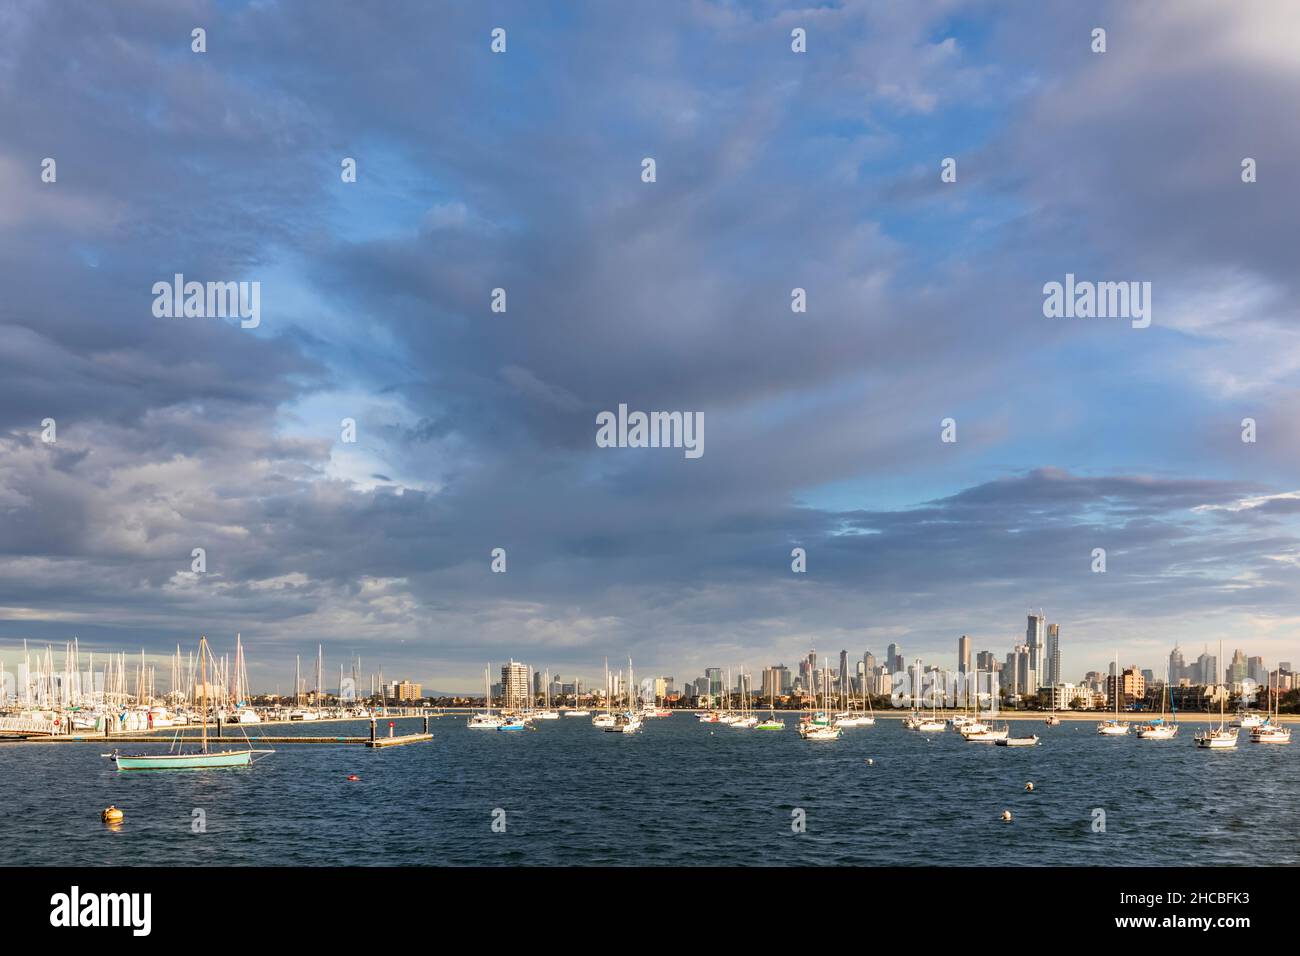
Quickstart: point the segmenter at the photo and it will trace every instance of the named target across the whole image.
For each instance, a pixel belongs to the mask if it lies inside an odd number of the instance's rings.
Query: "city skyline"
[[[987,670],[990,663],[1001,669],[1003,686],[1018,690],[1019,684],[1005,668],[1017,648],[1027,649],[1028,634],[1009,639],[1005,646],[981,645],[968,634],[958,635],[950,652],[910,649],[900,641],[891,642],[879,653],[869,647],[857,652],[844,647],[834,651],[819,651],[813,646],[797,657],[788,656],[758,664],[743,663],[706,666],[692,677],[690,669],[635,665],[642,679],[677,678],[679,690],[701,679],[708,680],[715,695],[723,685],[737,687],[742,671],[750,678],[751,687],[758,690],[763,673],[770,668],[786,667],[792,685],[807,684],[806,672],[815,654],[817,670],[828,669],[838,675],[845,664],[851,679],[859,678],[863,662],[870,657],[879,666],[888,668],[891,675],[910,670],[919,659],[926,669],[936,667],[953,675],[962,672],[962,646],[966,645],[973,669]],[[1231,682],[1227,675],[1231,667],[1238,667],[1244,675],[1262,684],[1268,671],[1300,659],[1300,653],[1270,659],[1244,646],[1231,646],[1225,641],[1224,652],[1228,659],[1220,662],[1207,643],[1196,656],[1190,656],[1192,649],[1176,645],[1153,663],[1136,659],[1119,647],[1120,668],[1134,668],[1150,675],[1149,680],[1164,681],[1177,659],[1185,662],[1187,673],[1197,673],[1202,681],[1206,672],[1197,661],[1211,660],[1210,669],[1220,682]],[[374,671],[362,665],[353,675],[351,656],[343,668],[363,691],[369,681],[390,684],[407,681],[430,688],[431,692],[470,695],[482,692],[482,669],[472,681],[459,681],[454,678],[382,667],[382,661]],[[565,670],[508,657],[503,661],[482,663],[494,674],[503,674],[507,667],[521,669],[516,672],[540,695],[539,683],[548,673],[552,684],[579,682],[586,691],[603,687],[602,671],[585,672],[581,667]],[[1108,673],[1114,667],[1113,653],[1077,670],[1062,666],[1053,673],[1049,660],[1035,686],[1044,687],[1082,682],[1089,673]],[[248,665],[251,689],[257,694],[270,694],[283,687],[283,693],[292,694],[293,679],[279,679],[270,668]],[[23,649],[0,645],[0,668],[12,678],[21,662]],[[1060,649],[1060,624],[1042,616],[1043,630],[1048,639],[1044,650]],[[330,676],[339,672],[337,660],[327,660],[322,670],[322,688],[337,687],[337,680],[331,683]],[[169,652],[146,654],[147,664],[169,666],[174,647]],[[610,671],[611,680],[619,680],[627,656],[614,656]],[[28,651],[34,660],[46,649],[43,642],[30,643]],[[112,653],[125,653],[132,666],[139,657],[139,651],[134,654],[118,649]],[[1031,612],[1028,616],[1030,632],[1042,612]],[[901,654],[901,663],[887,664],[892,655]],[[63,644],[51,645],[58,656],[63,654]],[[494,677],[492,687],[501,687],[500,677]],[[271,675],[266,682],[258,677],[263,671]],[[1068,629],[1063,644],[1068,655]],[[303,676],[305,687],[315,679]],[[91,653],[90,649],[82,645],[81,654]],[[187,650],[181,645],[182,658]]]

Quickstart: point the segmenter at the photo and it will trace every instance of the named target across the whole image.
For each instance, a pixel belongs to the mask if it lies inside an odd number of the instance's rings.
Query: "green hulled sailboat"
[[[207,674],[206,663],[209,652],[206,638],[202,636],[200,645],[201,693],[201,705],[200,710],[202,725],[200,749],[196,752],[179,752],[159,754],[112,755],[119,771],[136,770],[182,770],[223,768],[249,766],[255,757],[270,754],[274,750],[254,750],[250,740],[247,748],[212,751],[208,750],[207,721]],[[172,742],[174,746],[180,742],[179,732]]]

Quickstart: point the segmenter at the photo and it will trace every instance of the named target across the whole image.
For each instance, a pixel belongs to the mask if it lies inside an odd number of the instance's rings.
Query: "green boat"
[[[206,660],[209,652],[205,637],[201,637],[200,649],[201,685],[203,691],[200,712],[202,719],[202,730],[199,750],[195,752],[175,752],[152,754],[119,755],[116,751],[108,756],[115,761],[118,771],[137,770],[191,770],[250,766],[255,755],[271,754],[274,750],[253,750],[251,741],[246,749],[233,749],[209,752],[206,726],[207,708],[207,695]],[[173,741],[174,748],[181,740],[179,730]]]
[[[192,753],[137,755],[118,755],[115,760],[118,771],[133,770],[165,770],[200,769],[247,766],[251,764],[254,751],[249,749],[214,752],[203,751]]]

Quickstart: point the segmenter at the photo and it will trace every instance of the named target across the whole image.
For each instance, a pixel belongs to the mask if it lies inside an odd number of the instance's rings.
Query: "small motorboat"
[[[1036,735],[1032,735],[1027,737],[1005,737],[994,741],[997,746],[1012,747],[1022,747],[1035,746],[1040,742],[1040,738]]]

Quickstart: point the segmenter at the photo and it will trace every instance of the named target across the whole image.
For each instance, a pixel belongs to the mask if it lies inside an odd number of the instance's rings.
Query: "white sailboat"
[[[1176,736],[1179,726],[1176,721],[1176,712],[1174,716],[1175,719],[1169,722],[1165,722],[1165,703],[1169,696],[1169,671],[1161,694],[1162,709],[1160,718],[1136,726],[1136,734],[1139,739],[1156,740],[1164,740],[1171,739]]]
[[[1250,739],[1252,743],[1289,744],[1291,739],[1291,728],[1282,726],[1280,722],[1280,708],[1279,693],[1274,690],[1272,673],[1270,675],[1270,711],[1268,719],[1263,723],[1251,730]],[[1277,678],[1280,685],[1280,671]]]
[[[606,729],[614,726],[615,722],[612,706],[612,697],[607,656],[604,660],[605,682],[605,695],[606,709],[605,713],[595,715],[591,722],[593,726]]]
[[[544,708],[532,715],[534,719],[543,720],[550,720],[559,719],[560,714],[551,708],[550,693],[550,677],[549,670],[544,673]]]
[[[966,742],[985,743],[995,743],[1008,738],[1009,730],[1005,725],[1000,728],[992,724],[985,724],[979,720],[979,670],[976,670],[976,688],[974,714],[974,718],[957,728]]]
[[[739,684],[741,695],[740,710],[737,716],[731,723],[732,727],[738,729],[754,729],[759,722],[758,717],[753,714],[750,706],[747,676],[741,667],[739,678]]]
[[[842,693],[846,696],[847,710],[835,715],[835,722],[842,727],[871,726],[875,724],[874,714],[869,711],[870,701],[866,686],[867,676],[864,671],[862,683],[863,702],[861,710],[855,709],[851,691],[851,683],[846,684],[846,676],[841,674]]]
[[[826,707],[819,713],[809,713],[801,722],[799,728],[800,737],[805,740],[822,741],[835,740],[840,738],[843,732],[841,727],[831,718],[825,715],[830,707]],[[818,703],[815,698],[814,707]],[[823,676],[823,686],[826,680]],[[828,698],[830,694],[823,695]]]
[[[1236,747],[1238,743],[1239,732],[1237,728],[1228,726],[1225,722],[1225,708],[1227,693],[1226,687],[1224,693],[1220,695],[1220,707],[1221,713],[1218,729],[1210,728],[1194,736],[1197,747],[1203,749],[1231,749]],[[1222,662],[1222,641],[1220,647],[1218,660]]]
[[[604,728],[606,733],[615,733],[630,734],[639,732],[642,728],[642,721],[635,697],[634,673],[630,656],[628,660],[627,710],[622,713],[615,715],[613,724]]]
[[[1119,700],[1122,684],[1122,676],[1119,664],[1118,652],[1116,652],[1114,673],[1112,685],[1112,694],[1114,701],[1114,718],[1100,722],[1097,726],[1098,735],[1117,736],[1128,735],[1129,725],[1119,720]]]
[[[485,710],[470,717],[467,723],[468,729],[491,730],[496,730],[504,724],[504,718],[492,712],[490,689],[490,672],[491,664],[485,670]]]

